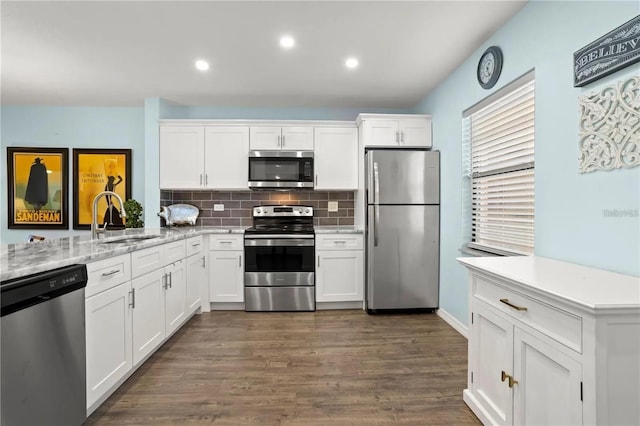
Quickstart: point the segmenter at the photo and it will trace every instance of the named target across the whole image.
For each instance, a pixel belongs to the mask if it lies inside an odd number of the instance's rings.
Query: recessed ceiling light
[[[295,46],[295,41],[292,36],[287,35],[280,37],[280,44],[282,48],[289,49]]]
[[[198,70],[202,71],[206,71],[209,70],[209,64],[207,61],[203,60],[198,60],[195,62],[195,66]]]
[[[359,63],[358,59],[353,57],[349,57],[345,62],[345,66],[350,69],[354,69],[358,67]]]

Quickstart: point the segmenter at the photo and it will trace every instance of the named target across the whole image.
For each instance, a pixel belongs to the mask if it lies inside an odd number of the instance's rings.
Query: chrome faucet
[[[92,239],[98,239],[100,234],[106,232],[107,223],[105,220],[104,228],[100,229],[97,223],[97,205],[100,198],[104,196],[107,200],[108,207],[111,207],[111,196],[117,198],[120,204],[120,218],[126,218],[126,214],[124,210],[124,205],[123,201],[120,196],[116,193],[111,191],[104,191],[98,194],[97,194],[93,201],[92,216],[92,220],[91,231]]]

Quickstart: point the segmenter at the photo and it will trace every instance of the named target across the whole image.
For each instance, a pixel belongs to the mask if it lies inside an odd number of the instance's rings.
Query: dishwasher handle
[[[4,281],[0,283],[0,316],[4,316],[47,301],[86,287],[88,277],[86,265],[70,265],[64,267]]]

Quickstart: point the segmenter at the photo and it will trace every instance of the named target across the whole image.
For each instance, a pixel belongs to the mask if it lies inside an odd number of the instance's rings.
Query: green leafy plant
[[[130,199],[124,202],[124,208],[126,215],[126,220],[125,224],[126,228],[141,228],[144,226],[144,222],[142,219],[143,206],[139,202],[133,199]]]

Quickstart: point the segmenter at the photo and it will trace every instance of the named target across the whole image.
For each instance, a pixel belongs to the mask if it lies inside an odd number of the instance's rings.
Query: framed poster
[[[61,148],[7,147],[8,199],[8,228],[19,229],[68,229],[68,148]]]
[[[117,194],[125,201],[131,198],[131,159],[132,153],[131,149],[73,149],[73,192],[74,196],[73,207],[74,218],[73,223],[73,229],[87,230],[91,228],[93,203],[94,197],[104,191],[111,191]],[[99,199],[97,209],[97,222],[101,227],[106,221],[111,226],[115,228],[124,226],[123,221],[120,217],[119,212],[122,207],[112,196],[104,196]]]

